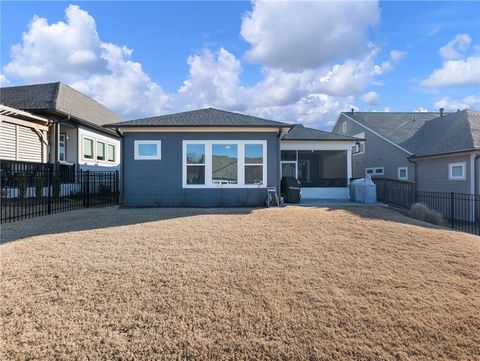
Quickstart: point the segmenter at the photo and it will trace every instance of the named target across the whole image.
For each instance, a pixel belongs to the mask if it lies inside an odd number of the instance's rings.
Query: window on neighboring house
[[[265,186],[266,182],[266,141],[184,141],[183,170],[183,186],[187,188],[192,187],[202,187],[206,188],[223,187],[239,188]]]
[[[347,125],[346,121],[343,121],[342,126],[342,132],[345,133],[347,132]]]
[[[398,171],[397,178],[400,180],[408,180],[408,167],[398,167]]]
[[[86,159],[93,159],[94,157],[94,140],[89,138],[83,138],[83,158]]]
[[[115,145],[111,144],[108,144],[107,149],[107,160],[110,162],[115,162],[116,154],[116,149]]]
[[[97,160],[105,161],[105,143],[103,142],[97,141],[97,157],[96,155]]]
[[[59,153],[59,161],[65,161],[66,159],[66,133],[60,133],[59,138],[59,145],[58,149]]]
[[[186,149],[186,183],[190,185],[205,185],[205,144],[187,144]]]
[[[250,184],[263,185],[263,162],[264,158],[263,153],[263,144],[245,144],[245,184]]]
[[[155,141],[134,141],[134,160],[157,160],[161,159],[161,141]]]
[[[365,142],[359,142],[353,146],[353,155],[357,155],[364,154],[365,152]],[[365,139],[365,133],[364,132],[354,135],[354,137],[361,138]]]
[[[373,167],[369,168],[366,168],[365,170],[366,174],[373,176],[377,176],[384,175],[384,167]]]
[[[462,162],[458,163],[450,163],[449,166],[449,180],[466,180],[466,162]]]

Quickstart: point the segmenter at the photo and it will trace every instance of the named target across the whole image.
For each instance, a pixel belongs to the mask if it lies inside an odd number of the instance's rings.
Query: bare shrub
[[[443,219],[442,215],[438,212],[429,208],[423,203],[415,203],[410,210],[410,216],[413,218],[433,224],[437,225],[441,225],[443,223]]]

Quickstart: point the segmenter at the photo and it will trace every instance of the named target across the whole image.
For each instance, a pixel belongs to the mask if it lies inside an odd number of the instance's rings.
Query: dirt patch
[[[479,359],[480,352],[480,237],[428,226],[390,210],[376,207],[318,208],[287,207],[283,209],[105,209],[81,210],[3,225],[1,251],[1,359],[8,359],[223,359],[446,359]]]

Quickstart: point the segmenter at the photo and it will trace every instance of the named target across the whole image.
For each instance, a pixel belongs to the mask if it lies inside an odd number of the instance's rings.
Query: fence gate
[[[119,171],[105,172],[80,171],[60,169],[56,169],[51,165],[47,164],[42,167],[17,168],[13,167],[6,167],[2,166],[0,173],[1,190],[0,219],[1,223],[82,208],[111,206],[119,203]]]

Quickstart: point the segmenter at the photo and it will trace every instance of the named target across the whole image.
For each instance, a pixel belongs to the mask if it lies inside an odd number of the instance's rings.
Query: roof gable
[[[410,138],[429,120],[439,117],[441,113],[433,112],[355,112],[353,113],[345,112],[341,114],[346,117],[354,120],[360,124],[410,151],[409,149],[404,147],[402,144]]]
[[[52,83],[7,87],[0,89],[0,103],[19,109],[31,111],[56,111],[93,124],[99,126],[109,123],[121,121],[123,119],[98,102],[76,90],[60,82]]]
[[[211,108],[196,110],[145,118],[137,119],[123,122],[119,122],[106,125],[107,127],[116,128],[139,127],[275,127],[277,128],[290,127],[290,125],[285,123],[269,120],[247,115]]]
[[[412,150],[415,156],[422,156],[440,154],[480,148],[480,111],[464,110],[459,112],[454,113],[428,121],[424,125],[415,135],[405,142],[405,146]]]

